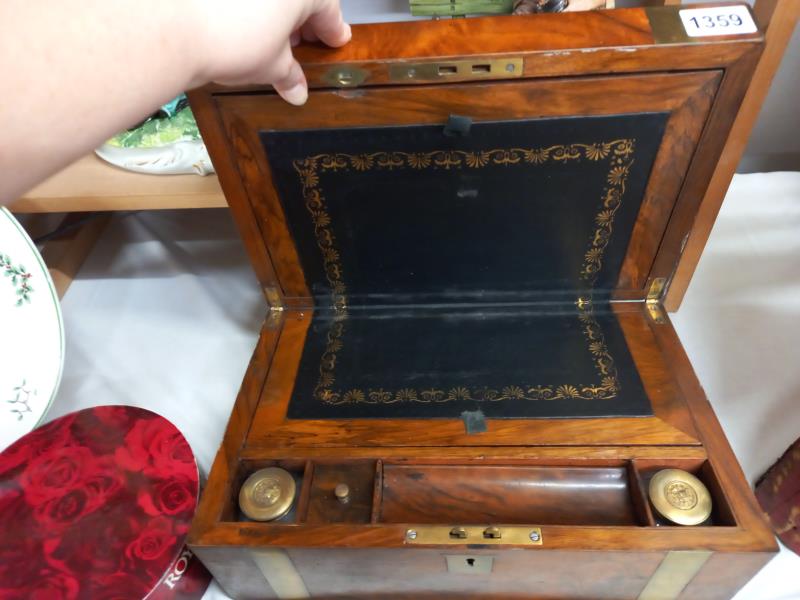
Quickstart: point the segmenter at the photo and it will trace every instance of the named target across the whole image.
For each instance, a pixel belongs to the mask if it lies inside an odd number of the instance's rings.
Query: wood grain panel
[[[395,463],[405,460],[420,464],[437,464],[461,462],[474,459],[481,464],[535,464],[567,466],[622,466],[627,460],[653,458],[663,460],[688,460],[699,464],[708,457],[702,446],[538,446],[407,447],[306,447],[296,446],[289,450],[285,448],[249,447],[245,446],[240,453],[242,460],[255,462],[277,458],[298,457],[313,459],[390,459]]]
[[[535,598],[543,600],[583,599],[590,600],[634,600],[663,558],[663,553],[536,552],[507,550],[423,549],[389,550],[338,550],[334,555],[318,549],[295,549],[288,552],[302,575],[310,593],[323,598],[368,598],[382,600],[386,598],[461,599],[466,597],[484,600],[503,598],[512,599]],[[469,575],[448,573],[445,558],[447,554],[493,557],[493,571],[486,575]]]
[[[264,287],[275,285],[276,278],[266,243],[257,224],[254,214],[241,181],[234,155],[222,129],[220,118],[210,95],[195,91],[190,93],[191,106],[211,158],[238,228],[257,278]]]
[[[710,79],[693,93],[689,94],[681,105],[674,109],[666,127],[663,144],[656,158],[640,212],[635,224],[617,285],[621,289],[645,290],[654,258],[682,185],[685,174],[692,158],[721,79],[721,73],[717,72],[715,77]]]
[[[576,468],[572,467],[473,466],[457,465],[435,466],[397,465],[386,464],[384,468],[382,503],[379,521],[390,523],[534,524],[580,525],[634,525],[636,521],[630,496],[625,467]]]
[[[685,414],[685,402],[678,387],[670,384],[666,359],[657,348],[643,308],[640,304],[635,312],[625,313],[621,321],[629,348],[648,392],[655,416],[642,418],[564,419],[489,419],[486,433],[467,435],[462,420],[437,419],[433,428],[430,420],[416,419],[287,420],[286,415],[306,335],[312,316],[309,311],[287,311],[284,329],[269,377],[254,417],[246,445],[252,450],[275,447],[344,446],[412,446],[559,445],[698,444],[693,426]]]
[[[315,465],[309,500],[306,522],[311,523],[369,523],[371,519],[375,472],[375,464],[370,461],[357,462],[349,461],[344,463]],[[334,490],[339,483],[347,485],[350,493],[348,502],[344,505],[335,497]]]
[[[759,33],[724,39],[705,39],[702,44],[692,43],[654,44],[648,16],[643,8],[546,15],[460,19],[425,22],[373,24],[353,27],[353,40],[340,49],[331,49],[319,44],[302,44],[294,50],[305,71],[311,88],[331,87],[330,77],[341,66],[357,67],[365,72],[366,78],[361,87],[381,85],[406,85],[407,81],[392,80],[389,75],[389,65],[470,57],[477,61],[511,56],[525,59],[523,77],[550,77],[571,75],[575,73],[622,73],[721,67],[733,63],[751,46],[758,45],[762,39]],[[263,90],[265,86],[205,87],[207,93],[249,92]],[[677,9],[665,9],[672,12],[677,20]]]
[[[761,46],[753,48],[734,64],[727,68],[691,164],[686,174],[685,180],[657,255],[650,273],[651,279],[662,277],[671,282],[684,247],[693,227],[704,196],[721,154],[730,129],[748,85],[752,71],[761,53]]]
[[[752,130],[769,91],[772,80],[776,73],[800,15],[800,0],[758,0],[753,7],[758,25],[766,30],[764,51],[759,60],[725,144],[703,199],[665,300],[665,307],[670,311],[677,311],[693,275],[733,176],[744,152]]]
[[[726,499],[740,528],[751,536],[753,544],[768,552],[774,552],[777,548],[774,537],[742,471],[733,453],[722,429],[671,324],[667,324],[654,329],[657,341],[663,352],[671,357],[670,367],[689,404],[690,409],[697,423],[702,423],[701,439],[709,454],[708,460],[718,479],[720,488],[725,494]]]
[[[577,526],[543,525],[541,529],[545,549],[618,550],[641,549],[645,551],[667,551],[679,548],[694,548],[725,552],[763,552],[768,554],[777,551],[772,539],[767,546],[754,538],[750,531],[735,527],[675,527]],[[193,547],[228,545],[253,548],[261,547],[374,548],[407,548],[406,532],[410,524],[308,524],[301,526],[222,522],[193,541]],[[504,548],[518,548],[510,545]]]
[[[200,500],[189,537],[190,542],[227,515],[232,514],[231,505],[231,488],[237,478],[239,461],[238,453],[242,447],[251,422],[256,403],[261,394],[280,333],[280,327],[263,326],[254,353],[246,371],[245,376],[226,428],[222,443],[215,457],[209,477]]]
[[[683,44],[655,44],[645,10],[630,10],[506,19],[471,19],[356,27],[352,43],[337,51],[309,45],[296,49],[314,90],[305,109],[287,106],[267,88],[206,88],[191,95],[214,162],[262,286],[277,284],[291,307],[279,319],[283,329],[263,332],[249,368],[190,537],[192,544],[229,593],[241,598],[274,597],[249,551],[285,548],[309,590],[318,597],[521,598],[636,598],[669,550],[696,549],[717,552],[683,593],[686,598],[736,589],[777,547],[670,324],[653,324],[640,303],[618,303],[615,310],[656,417],[633,419],[489,420],[487,432],[469,436],[457,420],[393,420],[289,421],[285,417],[312,314],[307,287],[270,178],[270,171],[258,138],[259,130],[444,122],[451,113],[466,114],[477,120],[669,111],[667,132],[628,251],[615,300],[640,300],[652,277],[671,277],[760,50],[761,35]],[[589,467],[638,474],[626,461],[644,465],[689,465],[700,470],[727,511],[720,527],[542,525],[542,547],[408,547],[406,523],[308,523],[288,525],[231,521],[237,469],[269,461],[293,461],[300,466],[306,460],[328,465],[366,461],[374,482],[374,461],[381,460],[390,472],[450,471],[460,463],[473,474],[493,464],[518,469],[558,468],[562,473]],[[502,56],[523,59],[523,79],[438,85],[390,81],[391,64]],[[496,558],[492,573],[486,578],[447,574],[445,554],[474,554]],[[390,497],[399,487],[419,491],[409,478],[381,483],[397,518],[423,517],[424,489],[414,506],[402,506],[404,496]],[[342,65],[363,68],[368,78],[358,89],[335,90],[323,79]],[[641,490],[624,498],[630,514],[650,523]],[[443,474],[427,492],[434,509],[450,489]],[[348,476],[350,467],[336,466],[322,488],[325,497],[333,480]],[[580,513],[580,494],[562,501],[564,512]],[[512,510],[517,506],[507,481],[502,493]],[[600,505],[613,512],[621,501],[612,495]],[[483,475],[464,478],[485,484]],[[545,507],[559,515],[555,502]],[[319,511],[323,521],[334,513]],[[576,480],[565,477],[556,487]]]
[[[772,555],[764,553],[715,553],[708,560],[702,569],[686,587],[680,595],[677,600],[728,600],[755,575],[768,562]]]

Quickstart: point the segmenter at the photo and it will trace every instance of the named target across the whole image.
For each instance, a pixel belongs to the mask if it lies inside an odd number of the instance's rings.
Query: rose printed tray
[[[159,598],[201,598],[212,577],[184,545],[199,496],[199,473],[189,443],[169,421],[147,410],[125,406],[103,406],[68,414],[29,433],[0,454],[0,598]]]

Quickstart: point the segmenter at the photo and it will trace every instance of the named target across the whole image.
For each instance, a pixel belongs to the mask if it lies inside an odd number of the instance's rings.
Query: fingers
[[[295,105],[304,105],[308,98],[308,84],[301,67],[292,55],[291,48],[297,45],[301,39],[311,42],[320,41],[332,47],[339,47],[350,41],[352,35],[350,26],[344,22],[339,0],[317,0],[311,14],[298,30],[293,31],[287,45],[282,51],[277,63],[279,66],[276,72],[284,74],[271,84],[277,93],[289,103]]]
[[[287,44],[277,62],[280,66],[275,70],[279,77],[272,84],[277,93],[285,100],[291,104],[299,106],[305,104],[308,98],[308,86],[306,78],[300,65],[294,58],[291,52],[290,44]]]
[[[309,17],[303,29],[304,39],[311,41],[314,36],[327,45],[333,47],[340,47],[350,41],[352,34],[350,26],[344,22],[339,0],[318,0],[313,13]]]
[[[294,30],[290,36],[290,43],[291,47],[296,47],[301,42],[303,38],[300,30]]]
[[[318,42],[319,40],[318,36],[317,36],[312,27],[308,23],[301,28],[302,39],[307,42]]]

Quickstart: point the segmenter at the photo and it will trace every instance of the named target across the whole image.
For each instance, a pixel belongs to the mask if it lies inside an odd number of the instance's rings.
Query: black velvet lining
[[[466,137],[447,137],[442,126],[423,126],[262,132],[262,137],[291,232],[296,243],[306,280],[315,297],[331,294],[331,282],[320,246],[320,232],[315,215],[329,221],[321,230],[332,239],[351,306],[401,294],[456,296],[487,292],[539,292],[549,290],[614,289],[667,117],[663,112],[618,116],[547,119],[474,124]],[[607,234],[608,240],[590,278],[583,275],[596,236]],[[610,212],[604,205],[609,193],[620,192],[622,203]],[[598,227],[598,218],[610,219],[606,228]]]
[[[288,418],[457,418],[465,411],[481,410],[487,418],[572,418],[652,415],[652,411],[617,320],[602,300],[615,287],[666,121],[664,112],[632,115],[475,123],[464,137],[447,137],[442,126],[423,126],[262,132],[261,136],[308,284],[318,307],[308,333],[288,414]],[[576,306],[577,297],[595,297],[593,305]],[[536,303],[544,298],[550,302],[546,310]]]
[[[481,410],[487,418],[566,418],[653,415],[615,314],[595,307],[590,312],[523,310],[516,308],[489,307],[481,309],[409,308],[403,311],[352,311],[344,321],[336,321],[329,313],[316,315],[309,330],[288,414],[289,418],[321,419],[332,418],[459,418],[463,411]],[[333,369],[322,367],[331,356],[327,349],[335,327],[341,328]]]

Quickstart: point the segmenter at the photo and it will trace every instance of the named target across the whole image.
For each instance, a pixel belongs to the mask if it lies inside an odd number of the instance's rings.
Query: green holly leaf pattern
[[[30,283],[32,276],[22,264],[14,265],[11,259],[8,255],[0,253],[0,270],[2,270],[5,277],[9,278],[18,298],[15,305],[18,307],[31,302],[30,296],[34,290]]]

